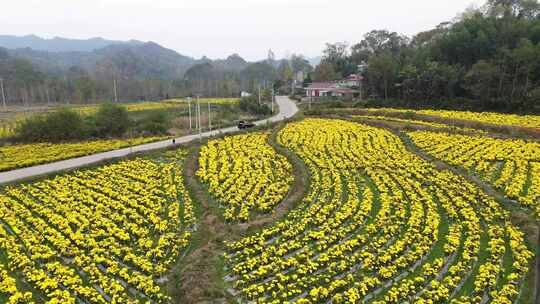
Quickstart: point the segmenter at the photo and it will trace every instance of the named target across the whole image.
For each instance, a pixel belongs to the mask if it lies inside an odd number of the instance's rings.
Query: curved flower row
[[[385,108],[379,108],[375,109],[367,109],[376,112],[394,112],[398,113],[411,112],[418,114],[451,119],[465,120],[503,126],[512,126],[537,129],[540,129],[540,115],[526,115],[506,114],[487,112],[454,111],[448,110],[419,110],[407,109]]]
[[[118,163],[92,170],[81,171],[17,187],[8,187],[0,195],[0,250],[5,251],[7,256],[6,272],[19,274],[22,279],[18,286],[26,286],[34,291],[40,302],[55,303],[133,303],[141,301],[156,303],[169,301],[158,283],[188,243],[194,223],[193,205],[182,180],[181,167],[183,155],[179,154],[170,159],[155,161],[140,159]],[[14,292],[13,283],[9,290],[13,297],[19,294],[30,297],[24,290]]]
[[[257,213],[266,213],[272,211],[274,207],[282,201],[288,192],[293,179],[292,166],[283,155],[279,155],[267,142],[269,134],[263,133],[240,135],[227,137],[221,140],[213,140],[201,149],[197,174],[203,182],[208,184],[209,190],[225,207],[224,216],[228,221],[247,221]]]
[[[230,271],[226,278],[238,294],[248,300],[263,303],[357,303],[362,302],[385,303],[481,303],[484,299],[505,303],[516,299],[533,254],[527,249],[523,236],[508,220],[508,214],[492,199],[476,187],[448,171],[439,171],[431,164],[409,152],[398,137],[387,131],[350,122],[335,120],[309,119],[298,123],[289,124],[279,134],[280,142],[298,154],[310,170],[312,179],[310,191],[299,206],[288,214],[286,218],[248,237],[228,244],[226,262]],[[502,260],[510,257],[510,267]]]
[[[468,132],[480,134],[487,133],[481,130],[469,128],[463,128],[454,126],[447,124],[425,121],[412,119],[408,119],[392,117],[387,116],[375,115],[353,115],[352,117],[356,119],[363,119],[385,121],[394,122],[413,125],[429,127],[431,128],[444,129],[448,130],[449,129]]]
[[[417,146],[434,156],[453,165],[461,166],[469,170],[478,172],[484,179],[503,191],[508,197],[517,200],[522,204],[536,210],[536,214],[540,218],[540,144],[536,142],[528,142],[523,140],[503,139],[498,139],[483,137],[477,137],[430,132],[412,132],[408,134]]]
[[[126,147],[133,145],[138,145],[165,139],[165,137],[142,137],[129,140],[104,140],[76,143],[55,144],[49,143],[44,143],[17,145],[11,145],[0,147],[0,172],[19,168],[28,167],[45,163],[67,159],[102,152],[113,150]]]

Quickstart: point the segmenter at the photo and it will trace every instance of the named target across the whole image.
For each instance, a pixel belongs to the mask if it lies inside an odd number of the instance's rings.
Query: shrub
[[[249,97],[245,97],[241,98],[239,105],[239,106],[242,111],[257,115],[267,115],[271,114],[271,109],[265,104],[259,104],[256,96],[249,96]]]
[[[343,101],[337,100],[333,100],[335,101],[330,101],[326,103],[326,107],[329,108],[345,108],[345,103],[344,105]]]
[[[63,109],[44,115],[34,116],[22,121],[16,129],[16,138],[21,141],[26,142],[34,142],[39,141],[56,142],[79,139],[85,138],[87,134],[84,122],[80,114],[68,109]]]
[[[145,132],[153,134],[163,134],[167,133],[167,129],[169,128],[169,122],[166,111],[159,110],[161,111],[153,111],[150,113],[139,122],[137,124],[137,129],[141,132]]]
[[[130,125],[129,115],[127,109],[122,106],[108,103],[100,106],[96,114],[95,118],[96,132],[98,136],[122,136],[129,129]]]

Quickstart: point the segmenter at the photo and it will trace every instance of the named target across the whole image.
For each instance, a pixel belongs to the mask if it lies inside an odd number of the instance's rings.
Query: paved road
[[[171,146],[172,140],[162,141],[125,148],[66,160],[30,167],[0,173],[0,184],[11,182],[18,180],[75,168],[92,164],[105,160],[127,156],[132,153],[148,151],[164,148]],[[255,122],[256,125],[263,125],[272,122],[277,122],[293,116],[299,111],[295,103],[287,97],[283,96],[279,96],[275,98],[279,109],[279,114],[278,114],[267,119]],[[202,137],[209,137],[221,134],[237,132],[237,127],[226,128],[205,132],[200,135]],[[176,138],[176,144],[187,143],[199,139],[199,134],[194,135],[189,135]]]

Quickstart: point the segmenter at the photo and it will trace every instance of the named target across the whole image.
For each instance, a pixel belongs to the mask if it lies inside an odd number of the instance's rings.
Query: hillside
[[[56,52],[89,52],[112,45],[125,45],[134,46],[143,44],[143,42],[135,40],[124,41],[108,40],[99,37],[88,39],[71,39],[56,37],[49,39],[42,38],[35,35],[18,36],[8,35],[0,35],[0,46],[10,49],[29,48],[39,51]]]
[[[35,103],[82,103],[99,102],[113,99],[115,79],[117,94],[121,100],[160,99],[169,96],[186,96],[196,94],[219,97],[234,97],[239,95],[241,91],[254,91],[258,86],[267,85],[276,80],[277,75],[287,75],[291,65],[298,71],[310,72],[312,68],[302,56],[293,56],[289,59],[276,60],[272,59],[255,62],[248,62],[236,53],[223,59],[212,59],[205,57],[197,59],[184,55],[153,42],[127,41],[114,41],[97,38],[82,40],[60,38],[44,39],[34,36],[15,37],[11,36],[0,36],[0,76],[4,79],[7,105],[27,105]]]
[[[44,71],[57,74],[66,71],[72,67],[79,67],[91,72],[94,72],[105,66],[115,66],[120,74],[125,74],[137,78],[152,77],[166,79],[174,79],[182,76],[185,71],[191,66],[196,63],[196,59],[181,55],[174,51],[163,47],[152,42],[137,44],[113,44],[88,52],[78,51],[60,52],[42,51],[29,48],[15,49],[10,49],[8,52],[11,56],[19,58],[24,58],[37,66]]]

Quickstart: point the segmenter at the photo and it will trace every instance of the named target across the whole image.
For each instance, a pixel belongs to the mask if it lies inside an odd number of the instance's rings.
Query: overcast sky
[[[70,38],[82,38],[101,37],[118,40],[134,39],[155,42],[184,54],[198,58],[205,55],[211,58],[222,58],[236,52],[248,60],[264,59],[270,47],[279,58],[299,52],[310,57],[319,55],[327,42],[347,41],[351,43],[360,41],[363,34],[373,29],[386,29],[409,35],[432,28],[441,22],[450,20],[470,6],[484,4],[484,0],[378,0],[372,1],[356,0],[137,0],[4,0],[0,22],[0,34],[21,35],[34,34],[47,38],[58,36]]]

